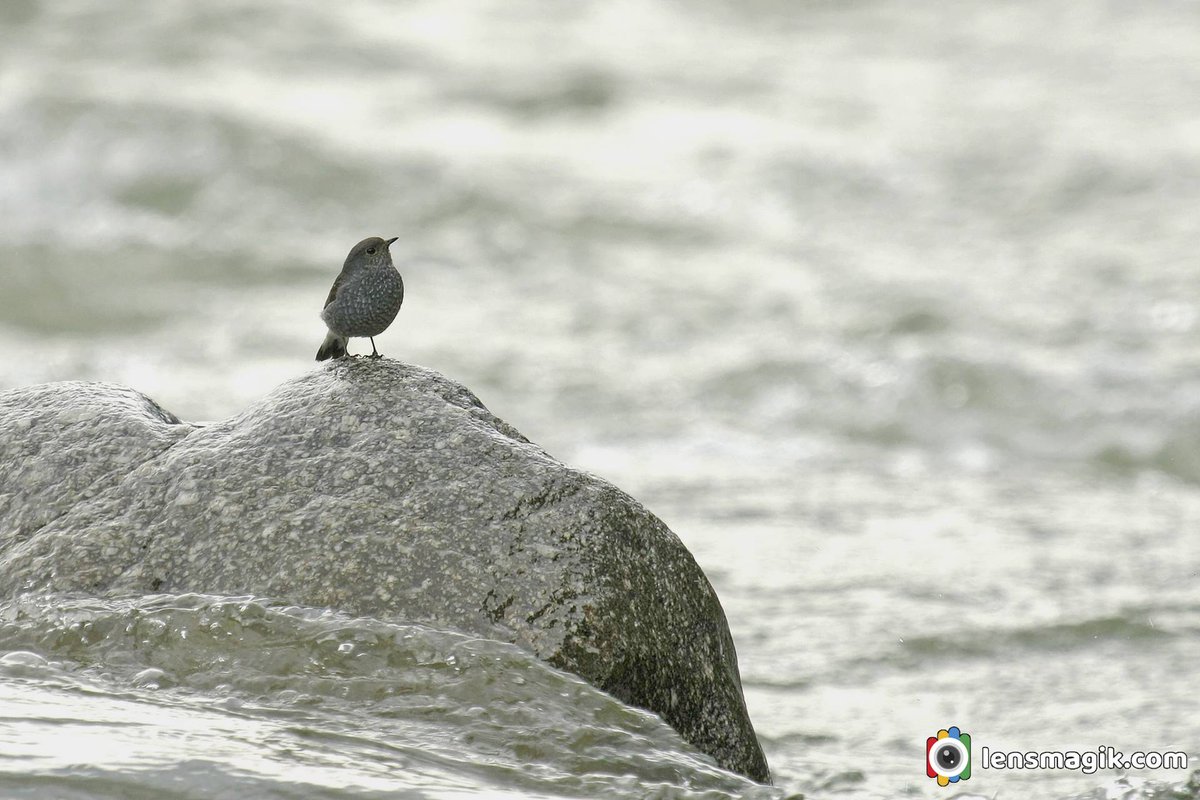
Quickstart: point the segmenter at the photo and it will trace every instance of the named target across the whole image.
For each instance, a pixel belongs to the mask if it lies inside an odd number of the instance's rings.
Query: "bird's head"
[[[378,237],[371,237],[363,240],[354,246],[347,257],[345,264],[346,268],[387,265],[392,263],[390,254],[389,247],[398,237],[385,240]]]

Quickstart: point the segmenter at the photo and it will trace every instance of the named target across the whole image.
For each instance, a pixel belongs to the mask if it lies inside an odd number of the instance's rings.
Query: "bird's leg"
[[[377,352],[374,341],[373,342],[373,337],[368,337],[371,342],[373,351],[371,355],[372,358],[381,358],[382,356]]]

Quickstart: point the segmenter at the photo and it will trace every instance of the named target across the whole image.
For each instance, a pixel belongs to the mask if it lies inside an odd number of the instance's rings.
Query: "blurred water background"
[[[377,341],[383,354],[432,367],[471,387],[491,409],[562,460],[609,478],[660,514],[695,554],[722,598],[739,652],[747,700],[779,789],[756,789],[685,747],[666,726],[509,647],[392,621],[343,619],[333,610],[277,608],[265,600],[198,596],[8,603],[0,611],[0,783],[2,797],[518,797],[949,796],[924,775],[924,738],[956,723],[992,750],[1184,750],[1200,761],[1200,304],[1200,6],[1186,0],[962,2],[405,0],[182,2],[2,0],[0,33],[0,388],[64,379],[110,380],[140,389],[186,420],[220,419],[309,368],[324,330],[316,314],[349,246],[367,235],[390,236],[409,294],[397,322]],[[983,770],[961,787],[987,797],[1199,797],[1184,771],[1094,774]]]

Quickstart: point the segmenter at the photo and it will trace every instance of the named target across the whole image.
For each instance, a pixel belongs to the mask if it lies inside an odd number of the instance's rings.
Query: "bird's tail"
[[[347,354],[346,346],[348,341],[347,337],[341,337],[329,332],[316,355],[316,360],[321,361],[333,358],[341,358]]]

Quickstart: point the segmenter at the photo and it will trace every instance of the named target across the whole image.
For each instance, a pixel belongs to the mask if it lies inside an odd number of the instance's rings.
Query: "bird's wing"
[[[333,284],[323,307],[328,307],[329,304],[332,303],[336,296],[339,288],[343,281],[345,276],[345,271],[339,273]]]

